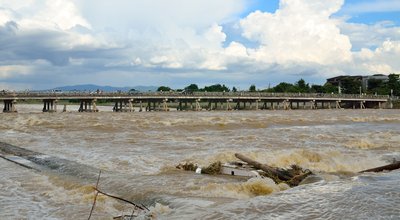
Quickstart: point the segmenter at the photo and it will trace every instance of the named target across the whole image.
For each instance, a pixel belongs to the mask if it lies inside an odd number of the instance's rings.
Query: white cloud
[[[251,0],[168,0],[0,0],[0,63],[3,67],[0,80],[37,83],[49,79],[63,83],[77,81],[74,83],[109,82],[128,83],[145,82],[152,83],[169,82],[195,81],[222,83],[230,82],[266,82],[273,79],[282,80],[307,76],[321,78],[342,74],[386,73],[400,70],[398,62],[399,56],[400,29],[391,23],[385,22],[373,25],[353,24],[331,17],[343,6],[343,0],[280,0],[280,7],[275,13],[254,12],[243,18],[238,18]],[[237,31],[243,36],[230,36],[228,25],[237,26]]]
[[[27,29],[52,29],[67,30],[79,25],[83,27],[90,28],[90,24],[83,18],[73,1],[69,0],[30,0],[26,1],[18,0],[1,0],[0,3],[6,10],[13,12],[13,16],[8,16],[9,20],[17,21],[22,28]],[[0,16],[1,20],[7,20]]]
[[[379,47],[382,43],[388,39],[395,40],[400,40],[400,27],[396,26],[391,22],[387,21],[374,24],[370,25],[357,23],[349,23],[344,20],[339,23],[339,26],[343,34],[347,35],[350,39],[354,50],[359,50],[362,48],[374,48]]]
[[[17,77],[17,76],[21,77],[21,76],[30,74],[32,69],[30,66],[20,65],[0,65],[0,79],[4,79],[13,77]]]
[[[312,63],[329,65],[339,62],[347,62],[351,61],[351,44],[349,38],[341,33],[337,25],[338,22],[330,17],[334,13],[338,11],[343,3],[343,0],[322,1],[318,0],[281,0],[280,8],[274,13],[264,13],[259,11],[252,13],[240,22],[243,32],[243,36],[250,40],[259,42],[261,46],[251,52],[251,56],[257,60],[269,63],[277,63],[281,64],[290,63]]]
[[[385,74],[397,72],[400,72],[400,64],[399,60],[400,56],[400,41],[385,40],[379,47],[374,50],[364,48],[360,52],[354,53],[357,60],[356,63],[360,64],[363,70],[369,73],[378,73]]]

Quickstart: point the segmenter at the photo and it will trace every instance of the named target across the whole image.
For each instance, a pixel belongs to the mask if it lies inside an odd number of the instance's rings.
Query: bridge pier
[[[283,109],[286,110],[291,110],[291,105],[290,107],[291,104],[292,103],[287,100],[285,100],[281,103],[283,103]]]
[[[150,111],[149,112],[151,111],[155,111],[156,109],[156,102],[155,101],[151,102],[152,101],[148,100],[147,107],[146,106],[146,111]]]
[[[317,109],[317,105],[315,101],[316,100],[312,100],[311,102],[310,100],[310,109]]]
[[[183,110],[182,107],[182,102],[179,100],[178,102],[177,111],[182,111]]]
[[[15,100],[4,100],[4,105],[3,112],[6,113],[17,113],[16,105],[17,101]]]
[[[162,112],[163,111],[169,111],[168,104],[167,105],[168,99],[164,99],[163,102]]]
[[[231,111],[232,109],[231,105],[229,104],[233,101],[229,99],[227,99],[226,102],[226,109],[227,111]]]
[[[96,101],[98,100],[94,99],[84,99],[86,100],[81,100],[79,110],[77,111],[82,112],[98,112],[97,106],[96,105]]]
[[[341,105],[340,102],[342,101],[336,101],[336,109],[341,109]]]
[[[142,112],[143,110],[143,103],[141,100],[139,103],[140,107],[139,105],[139,112]]]
[[[44,99],[43,102],[43,106],[44,104],[42,111],[45,112],[57,112],[57,104],[58,100],[54,99]]]
[[[364,104],[364,101],[360,101],[360,109],[365,109],[366,108]]]
[[[134,111],[132,102],[133,100],[131,99],[127,99],[129,100],[121,100],[115,101],[115,106],[114,104],[113,111],[116,112],[132,112]]]
[[[200,99],[196,99],[195,107],[195,111],[202,111],[202,108],[200,104]]]

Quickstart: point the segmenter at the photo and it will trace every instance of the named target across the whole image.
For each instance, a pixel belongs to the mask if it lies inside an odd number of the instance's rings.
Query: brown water
[[[27,113],[38,112],[40,105],[19,106],[20,114],[0,114],[0,141],[5,142],[49,155],[83,164],[81,168],[68,172],[63,170],[36,172],[0,159],[0,219],[87,219],[93,200],[92,186],[96,183],[96,174],[88,166],[104,170],[100,185],[103,190],[147,206],[152,212],[143,214],[139,218],[172,219],[389,219],[400,219],[400,172],[355,175],[357,171],[386,164],[395,159],[400,160],[400,112],[396,110],[327,110],[305,111],[245,111],[223,112],[154,112],[114,113],[110,112],[88,113],[69,112],[65,113]],[[216,161],[233,161],[236,151],[257,160],[275,166],[286,167],[294,163],[317,173],[316,181],[290,189],[284,185],[277,185],[268,179],[244,179],[226,176],[197,175],[193,173],[176,170],[174,166],[183,161],[192,161],[204,166]],[[93,219],[108,219],[121,214],[130,214],[132,207],[101,195],[98,200]]]

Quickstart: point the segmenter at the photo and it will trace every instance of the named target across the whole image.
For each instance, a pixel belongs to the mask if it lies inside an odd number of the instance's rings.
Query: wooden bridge
[[[306,109],[333,109],[350,108],[354,109],[377,108],[385,108],[390,96],[361,95],[333,94],[278,93],[244,92],[228,92],[224,93],[204,92],[185,93],[177,92],[158,92],[136,93],[103,93],[97,92],[93,93],[79,92],[81,93],[70,92],[38,93],[26,92],[8,93],[4,92],[0,94],[0,99],[4,104],[3,112],[17,112],[17,102],[37,100],[43,102],[43,112],[56,112],[58,101],[74,101],[79,103],[79,112],[98,112],[97,102],[113,102],[113,111],[118,112],[133,112],[136,108],[140,111],[169,111],[172,107],[179,111],[223,110],[275,110]],[[66,104],[62,110],[66,112]]]

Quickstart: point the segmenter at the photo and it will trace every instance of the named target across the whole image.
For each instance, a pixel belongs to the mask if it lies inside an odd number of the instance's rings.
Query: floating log
[[[247,157],[243,155],[236,153],[235,156],[236,157],[241,160],[254,167],[254,168],[263,170],[265,172],[277,177],[282,181],[287,181],[292,179],[294,177],[289,175],[284,171],[265,164],[262,164]]]
[[[395,162],[391,164],[379,167],[369,169],[361,171],[358,173],[373,172],[393,171],[392,170],[400,169],[400,161],[396,162]]]
[[[296,165],[292,165],[290,169],[275,168],[265,164],[262,164],[247,157],[243,155],[236,153],[235,156],[239,159],[254,167],[255,169],[259,169],[263,170],[266,174],[267,178],[268,177],[275,181],[274,182],[278,184],[283,182],[287,184],[292,187],[297,186],[299,185],[301,181],[305,179],[305,178],[313,173],[309,170],[304,170],[300,167]]]

